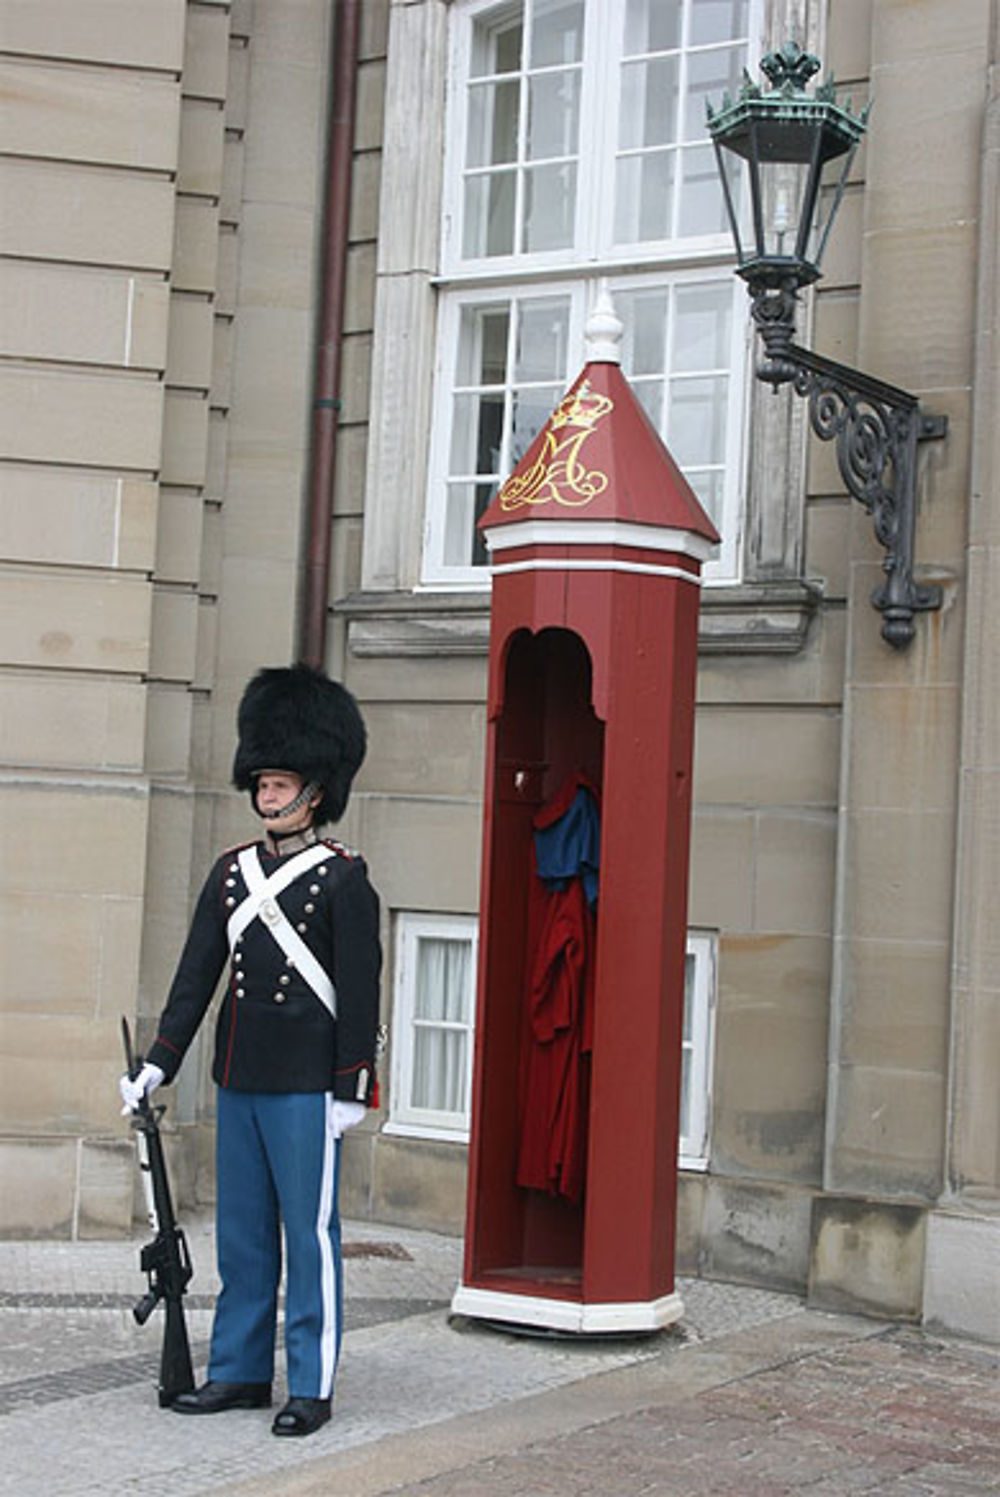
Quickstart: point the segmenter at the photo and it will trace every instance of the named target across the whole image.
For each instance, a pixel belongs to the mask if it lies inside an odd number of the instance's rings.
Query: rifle
[[[137,1151],[149,1221],[156,1235],[152,1241],[141,1247],[140,1268],[147,1276],[148,1290],[132,1309],[137,1325],[144,1325],[160,1300],[166,1309],[158,1388],[160,1407],[169,1407],[179,1393],[194,1390],[194,1378],[182,1297],[194,1272],[185,1236],[176,1221],[166,1169],[159,1120],[166,1108],[152,1105],[145,1094],[132,1114],[131,1125],[137,1134]],[[136,1079],[144,1061],[133,1052],[128,1020],[121,1018],[128,1078]]]

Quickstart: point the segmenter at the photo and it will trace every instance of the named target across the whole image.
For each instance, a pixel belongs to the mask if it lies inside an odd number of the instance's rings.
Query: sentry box
[[[539,1331],[618,1334],[654,1331],[676,1321],[684,1310],[673,1280],[697,634],[701,568],[719,537],[627,383],[619,364],[620,326],[608,307],[590,320],[587,365],[479,522],[491,555],[492,595],[476,1031],[464,1267],[451,1307],[458,1314]]]

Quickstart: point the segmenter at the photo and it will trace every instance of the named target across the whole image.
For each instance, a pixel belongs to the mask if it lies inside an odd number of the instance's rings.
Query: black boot
[[[232,1409],[270,1408],[271,1402],[271,1383],[238,1383],[219,1381],[208,1381],[195,1391],[181,1393],[176,1396],[170,1406],[173,1411],[185,1414],[212,1414]]]
[[[272,1433],[278,1436],[305,1436],[315,1432],[331,1418],[331,1399],[291,1397],[274,1419],[272,1426]]]

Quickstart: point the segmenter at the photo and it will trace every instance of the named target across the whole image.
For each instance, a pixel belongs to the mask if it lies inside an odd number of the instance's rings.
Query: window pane
[[[465,185],[463,240],[463,254],[468,257],[504,255],[512,252],[514,243],[515,171],[502,171],[496,173],[468,178]]]
[[[622,69],[622,98],[619,122],[619,148],[624,149],[672,143],[678,138],[679,62],[675,56],[625,64]],[[703,138],[707,132],[703,123],[700,133]]]
[[[682,0],[627,0],[625,27],[625,55],[632,55],[675,48],[680,45]]]
[[[506,378],[509,307],[507,303],[497,303],[484,306],[473,305],[462,308],[456,383],[460,386],[483,385],[502,385]]]
[[[472,393],[456,395],[454,402],[450,473],[456,477],[486,474],[495,475],[499,473],[502,441],[504,398],[502,393],[481,395]]]
[[[615,305],[624,326],[623,362],[631,379],[651,374],[662,374],[666,366],[666,334],[669,299],[667,291],[663,289],[649,292],[619,293],[615,298]]]
[[[676,294],[673,353],[673,369],[680,371],[710,370],[728,367],[732,302],[731,289],[727,286],[681,287]]]
[[[529,253],[568,247],[572,242],[576,199],[576,164],[533,168],[526,173],[525,196],[524,250]]]
[[[579,61],[583,54],[584,0],[534,0],[530,66],[535,68]]]
[[[414,1035],[414,1049],[412,1095],[412,1105],[419,1108],[451,1112],[463,1112],[467,1109],[466,1090],[467,1070],[466,1057],[467,1035],[463,1032],[419,1028]]]
[[[632,381],[636,395],[658,432],[662,433],[664,426],[664,412],[663,408],[665,383],[662,379],[644,379]]]
[[[458,940],[441,937],[421,936],[417,943],[417,963],[415,1017],[422,1019],[468,1022],[468,996],[470,989],[471,943],[467,940]]]
[[[580,77],[579,72],[560,72],[541,76],[532,80],[529,89],[529,114],[527,148],[526,152],[528,159],[574,156],[578,150],[579,120]]]
[[[513,403],[513,423],[509,471],[513,469],[525,454],[535,437],[555,410],[564,392],[561,385],[515,392]]]
[[[486,166],[516,161],[517,155],[518,114],[520,89],[516,80],[475,86],[470,89],[466,165],[470,167]]]
[[[725,451],[728,382],[725,375],[710,379],[679,380],[672,384],[668,435],[667,440],[674,457],[682,467],[724,463]]]
[[[677,153],[671,150],[620,158],[616,165],[615,243],[626,244],[668,238],[671,234],[674,181]]]
[[[491,24],[485,22],[474,26],[470,73],[473,78],[516,71],[520,68],[521,60],[522,30],[521,6],[514,6],[509,9],[505,16]]]
[[[687,1138],[691,1131],[691,1070],[692,1058],[691,1051],[686,1047],[682,1050],[679,1120],[679,1131],[681,1139]]]
[[[693,1026],[693,1010],[695,994],[696,958],[690,950],[685,953],[683,1039],[686,1045],[691,1043]]]
[[[514,377],[516,383],[544,380],[561,380],[566,375],[569,322],[569,300],[565,297],[525,301],[520,304],[517,337],[516,359]]]
[[[748,28],[748,0],[691,0],[690,41],[693,46],[747,36]]]
[[[726,92],[733,98],[737,95],[742,79],[744,48],[721,48],[703,53],[692,54],[689,59],[687,87],[684,111],[684,138],[689,141],[708,139],[706,100],[717,108]]]
[[[686,476],[706,512],[719,529],[722,523],[725,483],[725,472],[717,471],[688,472]]]
[[[487,558],[485,543],[476,528],[476,522],[485,511],[497,490],[498,483],[453,482],[448,484],[444,530],[443,559],[445,566],[463,567],[485,565]]]
[[[682,150],[682,181],[680,219],[677,232],[683,236],[714,234],[727,231],[728,225],[722,192],[718,177],[713,147],[709,146],[688,147]]]

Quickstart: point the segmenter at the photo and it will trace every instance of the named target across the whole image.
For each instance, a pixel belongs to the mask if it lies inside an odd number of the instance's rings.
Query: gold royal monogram
[[[566,396],[550,419],[536,460],[526,472],[513,474],[499,491],[499,503],[502,511],[512,511],[524,506],[537,506],[553,501],[564,506],[579,507],[590,502],[607,488],[609,479],[605,473],[594,469],[588,470],[582,458],[583,445],[596,427],[613,409],[614,402],[608,397],[596,393],[591,389],[589,381],[585,381]]]

